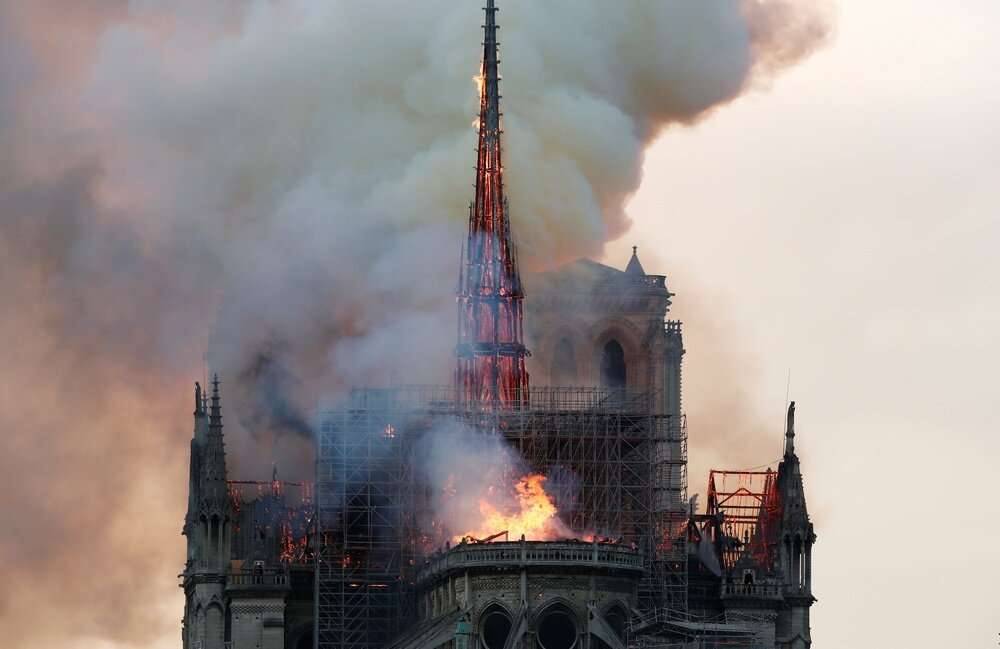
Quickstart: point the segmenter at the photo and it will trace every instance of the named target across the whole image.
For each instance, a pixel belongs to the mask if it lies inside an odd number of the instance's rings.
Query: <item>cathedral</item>
[[[461,254],[455,374],[452,385],[353,389],[340,406],[318,413],[315,424],[316,473],[309,482],[239,480],[227,472],[220,381],[195,386],[188,509],[183,526],[188,551],[181,582],[186,597],[182,631],[183,649],[624,649],[632,647],[809,649],[813,541],[795,442],[794,402],[788,408],[782,461],[762,471],[711,471],[704,512],[688,500],[687,431],[682,406],[683,324],[669,317],[673,297],[664,275],[647,274],[636,248],[622,270],[586,259],[520,280],[503,183],[495,1],[486,1],[476,193],[470,211],[468,241]],[[564,533],[538,538],[497,529],[481,540],[432,525],[430,488],[414,467],[418,441],[438,431],[444,421],[502,440],[551,486]]]

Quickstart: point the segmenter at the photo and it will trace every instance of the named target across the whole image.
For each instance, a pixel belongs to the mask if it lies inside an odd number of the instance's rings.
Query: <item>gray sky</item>
[[[1000,98],[998,4],[983,1],[840,0],[835,38],[828,47],[763,90],[750,93],[694,128],[668,130],[648,151],[642,185],[629,207],[635,229],[612,246],[606,258],[621,264],[635,242],[648,271],[665,272],[676,294],[674,314],[686,321],[686,407],[691,413],[712,396],[714,378],[699,369],[699,358],[712,357],[716,340],[695,330],[701,325],[727,334],[726,346],[752,407],[774,427],[774,452],[760,451],[759,465],[777,458],[788,372],[798,409],[798,439],[810,508],[819,538],[815,551],[813,639],[823,649],[867,647],[993,647],[1000,632],[1000,506],[994,493],[1000,449],[997,427],[997,368],[1000,364],[1000,183]],[[716,418],[706,428],[691,414],[692,491],[704,492],[707,476],[701,470],[718,451],[705,441],[720,434]]]

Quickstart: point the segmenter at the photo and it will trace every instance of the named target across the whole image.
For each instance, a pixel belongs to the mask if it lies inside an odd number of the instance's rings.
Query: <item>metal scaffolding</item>
[[[547,490],[552,494],[563,520],[573,531],[597,533],[641,549],[647,570],[640,591],[640,608],[686,610],[687,580],[686,430],[684,424],[658,412],[656,395],[589,388],[532,388],[529,408],[504,411],[471,410],[457,404],[454,387],[417,386],[386,389],[355,389],[339,407],[320,412],[316,496],[319,526],[316,590],[316,634],[319,649],[374,649],[386,645],[414,616],[414,569],[430,541],[447,539],[447,531],[419,529],[429,502],[427,486],[420,484],[411,461],[416,439],[439,426],[457,421],[484,432],[502,435],[533,470],[548,475]]]
[[[319,648],[365,649],[385,646],[412,617],[413,515],[413,480],[408,452],[410,436],[404,433],[405,410],[390,391],[356,391],[344,408],[322,413],[319,428],[316,493],[319,525],[319,547],[316,581],[316,636]]]

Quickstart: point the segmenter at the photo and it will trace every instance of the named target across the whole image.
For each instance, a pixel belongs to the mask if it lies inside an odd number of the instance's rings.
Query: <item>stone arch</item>
[[[193,619],[194,623],[191,631],[192,641],[196,643],[205,643],[205,622],[206,618],[205,614],[205,610],[201,603],[198,603],[193,614]]]
[[[477,631],[482,645],[486,649],[503,649],[508,640],[509,636],[514,630],[515,620],[509,608],[502,601],[494,599],[486,603],[478,617]]]
[[[209,646],[213,646],[216,642],[221,645],[224,638],[225,630],[225,619],[223,607],[221,603],[213,600],[205,608],[204,621],[205,637],[205,641]]]
[[[195,601],[193,606],[188,612],[187,627],[186,629],[191,646],[201,640],[199,636],[203,628],[204,616],[204,610],[200,601]]]
[[[590,339],[589,330],[585,324],[572,319],[554,324],[543,336],[539,337],[532,348],[532,354],[528,360],[529,366],[533,368],[533,379],[537,378],[539,382],[532,384],[555,386],[587,385],[589,374],[588,360]],[[569,343],[575,366],[575,376],[567,382],[558,378],[555,371],[556,349],[564,339]]]
[[[601,385],[601,364],[606,345],[612,341],[616,341],[621,348],[624,356],[626,387],[642,390],[647,388],[648,359],[643,349],[643,332],[635,323],[623,318],[609,318],[599,322],[591,329],[590,342],[590,361],[589,376],[593,377],[593,385]]]
[[[554,598],[535,614],[533,624],[539,649],[577,649],[579,645],[580,634],[586,627],[582,622],[577,612],[569,602],[561,598]]]
[[[600,352],[601,356],[600,360],[599,381],[601,387],[616,390],[624,390],[628,384],[628,366],[625,356],[624,348],[616,338],[612,338],[603,345]]]

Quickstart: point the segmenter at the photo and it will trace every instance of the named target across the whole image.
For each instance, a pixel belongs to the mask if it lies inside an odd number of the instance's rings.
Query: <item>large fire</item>
[[[505,531],[510,539],[519,539],[522,535],[528,540],[550,540],[572,536],[571,532],[559,518],[557,509],[551,498],[544,488],[546,477],[540,474],[532,474],[521,477],[515,484],[513,501],[505,506],[499,505],[492,498],[483,498],[479,500],[480,522],[472,529],[454,538],[456,542],[464,538],[484,539]]]

